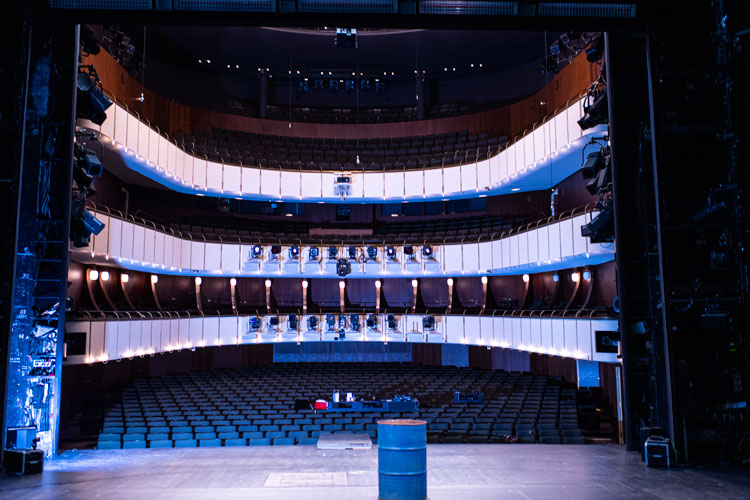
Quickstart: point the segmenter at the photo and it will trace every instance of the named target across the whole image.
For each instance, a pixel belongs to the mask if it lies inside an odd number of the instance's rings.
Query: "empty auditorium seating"
[[[377,421],[384,418],[418,418],[427,422],[428,442],[433,443],[502,443],[583,444],[585,439],[579,427],[576,389],[564,387],[559,379],[522,373],[390,363],[300,363],[296,364],[278,364],[257,368],[216,370],[212,372],[175,375],[136,381],[134,387],[124,390],[121,403],[107,411],[98,442],[98,449],[237,446],[276,446],[314,444],[321,433],[355,432],[367,434],[377,442]],[[294,409],[295,399],[329,398],[336,388],[366,399],[387,399],[398,393],[416,396],[421,403],[417,413],[382,412],[318,412]],[[485,401],[477,404],[453,403],[453,391],[482,392]]]
[[[215,161],[253,166],[298,170],[329,171],[397,170],[431,168],[477,162],[495,155],[507,144],[507,137],[490,137],[486,132],[470,136],[466,131],[432,135],[379,139],[323,139],[262,135],[224,129],[213,129],[210,133],[197,131],[192,135],[175,134],[176,143],[192,154]]]

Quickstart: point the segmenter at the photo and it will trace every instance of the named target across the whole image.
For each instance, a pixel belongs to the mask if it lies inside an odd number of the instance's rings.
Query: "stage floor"
[[[377,447],[367,450],[319,450],[314,446],[274,447],[67,451],[55,460],[47,461],[42,475],[20,477],[0,475],[0,498],[32,500],[71,499],[137,500],[198,499],[308,500],[377,499]],[[509,499],[542,500],[582,499],[610,500],[631,499],[750,499],[750,469],[720,470],[662,470],[646,468],[636,455],[614,445],[428,445],[428,495],[431,500],[486,500]]]

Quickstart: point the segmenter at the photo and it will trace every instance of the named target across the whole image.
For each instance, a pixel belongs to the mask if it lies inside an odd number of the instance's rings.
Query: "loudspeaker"
[[[5,450],[4,455],[4,465],[7,472],[21,475],[26,474],[40,473],[43,471],[44,453],[42,450],[23,449],[18,449],[14,450]]]

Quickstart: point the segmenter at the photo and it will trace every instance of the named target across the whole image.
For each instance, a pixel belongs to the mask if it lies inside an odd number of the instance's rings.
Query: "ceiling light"
[[[235,278],[231,278],[230,280],[230,284],[233,288],[234,287],[237,285],[237,279]]]
[[[378,289],[380,289],[382,284],[380,280],[376,280],[375,283],[375,287]]]
[[[151,283],[154,284],[158,283],[159,279],[158,275],[151,275]]]
[[[100,274],[101,280],[104,281],[108,281],[110,277],[110,275],[108,271],[102,271]],[[584,276],[585,278],[585,275]]]
[[[202,283],[202,278],[200,277],[196,277],[195,280],[195,284],[197,285],[201,285]]]
[[[121,274],[121,279],[122,283],[127,283],[129,280],[129,275],[125,273]]]
[[[454,285],[454,281],[453,278],[448,278],[447,280],[447,284],[450,288],[451,287]]]
[[[485,285],[488,283],[488,279],[487,276],[482,276],[481,278],[481,282],[484,286]]]
[[[301,285],[303,289],[307,289],[309,284],[307,280],[303,280],[301,283]]]
[[[530,277],[529,274],[523,274],[522,279],[524,283],[528,283],[530,281]]]
[[[265,281],[265,286],[266,288],[270,288],[272,284],[271,280],[267,279]]]
[[[414,279],[411,282],[413,288],[417,288],[418,286],[418,280]]]
[[[341,280],[343,281],[339,281],[339,288],[343,290],[345,287],[346,286],[345,281]]]
[[[512,188],[511,191],[514,192],[520,191],[520,187],[515,187],[517,188]]]
[[[578,282],[580,279],[580,274],[577,272],[573,272],[570,277],[572,282]]]
[[[95,270],[90,270],[89,275],[91,280],[95,280],[94,281],[99,279],[99,274],[98,270],[97,270],[93,269]]]

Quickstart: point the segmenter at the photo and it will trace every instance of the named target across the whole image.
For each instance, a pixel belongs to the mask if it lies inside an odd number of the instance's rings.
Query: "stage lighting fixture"
[[[488,283],[488,277],[486,276],[482,276],[481,278],[481,282],[484,286],[485,285]]]
[[[595,195],[602,191],[606,190],[611,182],[611,170],[608,163],[603,169],[598,172],[595,178],[590,180],[585,187],[590,194]]]
[[[606,123],[608,120],[608,108],[606,91],[597,92],[597,95],[590,92],[583,107],[584,111],[584,116],[577,122],[582,130],[586,130],[600,124]],[[592,104],[588,104],[592,98],[594,99]]]
[[[279,245],[272,245],[271,248],[271,254],[274,255],[279,255],[281,252],[282,251],[282,247]]]
[[[300,250],[298,246],[291,246],[289,250],[289,258],[294,260],[298,258],[299,256]]]
[[[404,253],[406,255],[410,258],[414,258],[414,250],[413,246],[409,245],[403,247]]]
[[[250,332],[256,332],[260,330],[261,328],[262,322],[260,317],[256,316],[250,316],[248,322],[248,328]]]
[[[582,276],[585,281],[589,281],[591,279],[591,275],[590,271],[586,270],[585,270],[582,275]]]
[[[195,284],[197,285],[201,285],[202,283],[202,278],[200,277],[196,277],[195,280]]]
[[[268,324],[271,329],[276,329],[279,325],[279,320],[278,316],[272,316],[268,318]]]
[[[528,283],[530,280],[530,276],[527,274],[523,274],[522,279],[524,283]]]
[[[159,280],[159,276],[157,275],[151,275],[150,279],[152,284],[157,284]]]
[[[272,283],[270,279],[266,279],[264,283],[266,288],[270,288],[272,285]]]
[[[365,92],[370,90],[371,86],[371,84],[370,80],[361,80],[360,83],[360,90]]]
[[[603,35],[601,35],[593,41],[589,48],[586,49],[586,57],[589,62],[594,63],[598,61],[603,57],[604,47],[604,39]]]
[[[298,319],[296,315],[293,314],[288,316],[288,326],[289,330],[295,330],[296,332],[298,325]]]
[[[376,93],[381,95],[385,93],[386,89],[386,87],[385,82],[377,82],[375,86],[376,92]]]
[[[88,246],[90,235],[98,235],[106,225],[96,218],[92,213],[85,209],[81,201],[74,200],[72,206],[70,228],[70,238],[75,248],[82,248]]]
[[[358,48],[357,37],[357,29],[341,28],[336,28],[336,35],[335,44],[337,48]]]
[[[339,259],[337,262],[336,271],[338,276],[345,276],[351,273],[351,262],[346,259]]]
[[[423,325],[423,331],[433,331],[435,330],[436,320],[435,322],[435,317],[430,315],[431,316],[425,316],[422,321]]]
[[[432,258],[433,256],[433,248],[428,245],[424,245],[422,249],[422,253],[425,258]]]
[[[129,275],[126,273],[122,273],[120,277],[122,283],[128,283],[129,281]]]
[[[338,331],[341,333],[345,332],[347,328],[347,320],[346,315],[342,314],[341,313],[338,317]]]
[[[99,274],[98,270],[94,269],[89,271],[89,276],[92,281],[95,281],[99,279]]]
[[[355,81],[351,80],[346,80],[345,83],[345,91],[349,92],[353,92],[356,88],[356,84]]]
[[[318,325],[318,318],[315,316],[310,316],[307,321],[308,329],[311,330],[316,330]]]
[[[305,80],[302,80],[298,82],[297,87],[297,91],[300,93],[305,93],[309,91],[309,82]]]
[[[376,330],[377,328],[378,323],[378,319],[377,315],[373,314],[369,314],[371,315],[368,315],[366,321],[366,325],[369,330]]]
[[[335,260],[337,256],[338,250],[338,248],[336,247],[328,247],[328,259],[331,260]]]
[[[237,285],[237,279],[233,277],[233,278],[230,279],[230,284],[233,288],[234,287]]]
[[[559,275],[556,273],[554,273],[552,278],[555,283],[559,282]]]
[[[389,330],[396,330],[397,328],[397,322],[394,314],[388,314],[387,317],[387,326]]]
[[[328,90],[331,92],[337,92],[339,89],[339,84],[338,80],[334,79],[330,79],[328,83]]]
[[[570,276],[572,282],[578,282],[580,279],[580,274],[577,272],[573,272]]]
[[[319,249],[316,247],[310,247],[308,251],[308,259],[311,260],[317,260],[319,256]]]
[[[76,115],[77,117],[89,120],[97,125],[101,125],[107,117],[105,112],[113,103],[102,91],[99,86],[99,78],[92,66],[81,66],[82,71],[78,74],[77,85],[77,104]],[[88,72],[84,70],[88,68]]]
[[[614,241],[614,227],[613,214],[611,205],[606,205],[594,219],[588,224],[581,226],[581,233],[582,237],[589,237],[592,243],[604,243]]]
[[[336,327],[336,318],[334,314],[327,314],[325,317],[326,323],[326,327],[327,331],[335,331]]]
[[[377,247],[375,247],[369,246],[371,247],[367,247],[367,258],[371,260],[373,260],[377,258],[377,256],[378,252]]]
[[[313,83],[313,89],[317,91],[323,90],[324,86],[324,81],[320,79],[316,79]]]
[[[351,246],[350,245],[347,249],[349,259],[354,260],[358,259],[357,258],[357,247]]]
[[[386,247],[386,258],[389,260],[394,260],[396,257],[396,251],[395,247],[391,246],[387,246],[389,247]]]
[[[262,246],[258,245],[254,245],[251,250],[251,257],[254,259],[260,259],[262,255]]]
[[[109,272],[105,270],[106,271],[102,271],[100,275],[102,281],[108,281],[110,278],[110,274]]]
[[[354,331],[359,331],[360,329],[359,316],[356,314],[351,314],[350,313],[349,318],[350,329]]]
[[[601,151],[596,151],[588,154],[582,168],[582,174],[584,179],[591,179],[596,177],[597,172],[601,170],[604,166],[603,156]]]

